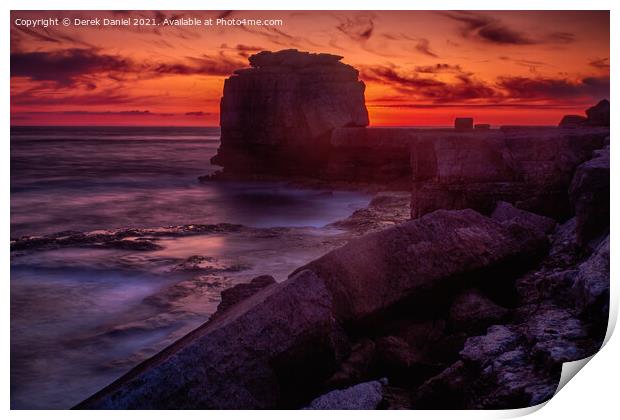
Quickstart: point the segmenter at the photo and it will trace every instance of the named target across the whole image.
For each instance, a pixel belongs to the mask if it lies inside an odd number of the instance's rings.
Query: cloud
[[[55,106],[60,105],[64,106],[71,105],[80,106],[102,105],[100,104],[113,105],[138,106],[145,103],[150,103],[161,99],[160,97],[145,95],[130,95],[126,94],[124,89],[115,88],[103,89],[96,91],[87,91],[87,93],[76,93],[76,90],[70,90],[74,93],[66,94],[59,93],[54,86],[48,86],[49,83],[43,82],[23,92],[11,94],[11,106]]]
[[[68,110],[68,111],[50,112],[54,114],[71,115],[87,115],[100,116],[104,115],[131,116],[146,116],[169,117],[174,116],[177,114],[169,113],[160,113],[152,112],[148,110],[137,110],[115,111],[94,111],[72,110]],[[46,112],[42,112],[37,114],[48,113]]]
[[[466,72],[458,65],[437,64],[433,66],[415,66],[411,72],[392,65],[363,67],[361,73],[362,80],[389,86],[399,93],[407,96],[407,102],[418,101],[435,104],[470,104],[483,101],[492,104],[527,102],[531,103],[544,101],[556,103],[567,102],[585,102],[609,97],[609,77],[587,77],[576,81],[562,78],[513,76],[502,76],[493,81],[484,81],[474,78],[472,74]]]
[[[67,43],[82,47],[93,48],[93,45],[82,40],[79,36],[66,34],[60,31],[49,28],[37,28],[37,30],[22,26],[11,25],[11,38],[19,39],[22,37],[33,39],[37,41],[56,44],[67,44]],[[16,51],[13,48],[12,51]]]
[[[300,37],[291,35],[290,34],[275,27],[270,27],[262,26],[258,27],[252,26],[243,25],[235,27],[246,32],[257,35],[274,44],[288,48],[301,47],[304,42],[308,43],[308,41]]]
[[[581,99],[586,98],[597,99],[609,97],[609,77],[589,77],[574,81],[566,79],[544,78],[530,78],[518,76],[519,77],[500,77],[497,83],[498,87],[504,91],[507,97],[520,99],[551,100]]]
[[[431,51],[430,47],[430,43],[428,39],[422,38],[420,39],[419,39],[415,47],[417,51],[429,56],[437,58],[438,57],[435,53]]]
[[[229,75],[235,70],[247,66],[247,62],[229,57],[222,53],[216,56],[203,55],[196,57],[185,57],[185,61],[165,63],[149,62],[138,63],[130,59],[115,55],[101,53],[96,49],[68,49],[46,52],[20,52],[11,54],[11,77],[25,77],[34,81],[53,82],[60,87],[71,87],[79,84],[86,89],[96,89],[92,76],[103,76],[118,82],[130,79],[138,78],[142,79],[159,77],[167,75],[202,75],[225,76]]]
[[[115,55],[101,54],[93,49],[69,49],[49,52],[20,52],[11,54],[10,63],[11,76],[27,77],[36,81],[52,81],[61,86],[67,86],[74,85],[78,78],[86,74],[93,74],[109,72],[125,72],[130,70],[132,66],[130,61]]]
[[[410,36],[406,34],[400,33],[391,33],[382,33],[381,37],[390,41],[402,41],[408,43],[415,43],[413,49],[421,54],[429,56],[434,58],[438,58],[438,55],[431,49],[429,40],[425,38],[421,38]]]
[[[247,62],[229,58],[225,54],[221,54],[215,57],[204,55],[197,57],[186,57],[186,62],[180,63],[164,63],[147,65],[145,71],[161,75],[208,75],[225,76],[229,75],[235,70],[248,66]]]
[[[422,66],[417,66],[414,68],[416,72],[421,73],[433,74],[446,73],[464,73],[460,65],[454,65],[443,63],[438,63],[434,65]]]
[[[499,109],[503,108],[520,109],[574,109],[575,105],[571,104],[544,103],[540,104],[534,103],[512,102],[471,103],[466,104],[450,103],[412,103],[408,102],[408,97],[404,96],[399,98],[378,98],[366,106],[373,108],[402,108],[425,109],[448,108],[461,108],[465,107],[468,109]]]
[[[372,37],[374,30],[374,21],[370,16],[364,15],[358,15],[353,18],[348,17],[342,18],[340,24],[336,26],[337,29],[355,42],[365,42]]]
[[[609,58],[598,58],[589,62],[589,65],[598,69],[610,70],[610,63]]]
[[[442,15],[460,23],[460,32],[462,37],[468,39],[472,39],[488,43],[503,45],[528,45],[546,43],[557,43],[564,44],[574,42],[574,34],[567,32],[553,32],[537,38],[509,26],[498,19],[485,14],[466,11],[460,11],[458,12],[440,12]]]
[[[266,50],[266,48],[259,46],[252,45],[238,44],[235,46],[230,46],[224,43],[220,45],[221,50],[233,51],[240,57],[247,59],[251,55],[257,52],[261,51]]]
[[[538,73],[538,68],[542,66],[547,66],[548,64],[544,62],[533,60],[524,59],[516,58],[515,59],[505,56],[500,56],[499,59],[505,61],[510,61],[520,66],[528,68],[531,73]]]
[[[554,32],[552,33],[551,33],[546,36],[546,40],[550,43],[554,43],[563,44],[573,43],[575,40],[575,34],[568,32]]]
[[[476,80],[466,73],[462,72],[456,74],[453,81],[449,82],[426,76],[422,76],[417,72],[406,74],[396,68],[388,66],[377,66],[362,68],[362,78],[367,81],[372,81],[392,86],[398,91],[419,99],[430,100],[434,102],[454,102],[494,98],[498,96],[496,90],[481,81]]]

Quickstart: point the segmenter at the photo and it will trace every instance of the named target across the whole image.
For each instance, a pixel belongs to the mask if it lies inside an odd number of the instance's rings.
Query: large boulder
[[[304,403],[303,396],[318,393],[311,387],[329,378],[347,351],[348,343],[333,315],[332,300],[324,282],[310,271],[305,271],[282,283],[268,286],[186,336],[155,356],[139,365],[127,374],[82,403],[76,408],[119,409],[256,409],[284,407]]]
[[[485,278],[483,271],[493,269],[496,273],[502,270],[517,270],[527,265],[534,255],[543,254],[547,241],[542,233],[514,225],[506,226],[471,210],[455,211],[438,211],[420,218],[356,239],[295,271],[310,270],[325,281],[334,299],[334,307],[338,318],[344,321],[359,321],[376,314],[407,298],[417,299],[416,306],[422,308],[430,301],[436,304],[442,300],[442,296],[449,297],[447,291],[473,284],[468,275],[475,275],[479,282]],[[494,284],[486,287],[509,288],[509,284]],[[502,277],[492,278],[496,281]]]
[[[369,410],[376,409],[383,398],[383,387],[385,380],[376,381],[361,383],[346,389],[332,391],[313,400],[305,409],[320,410]]]
[[[610,285],[610,244],[609,235],[601,243],[590,258],[579,266],[579,270],[573,286],[575,297],[576,306],[579,311],[588,316],[592,317],[601,329],[606,329],[609,313]]]
[[[301,173],[307,176],[317,175],[319,170],[327,164],[326,154],[329,150],[331,131],[341,127],[366,127],[369,122],[364,100],[365,84],[358,79],[358,70],[340,62],[343,57],[327,54],[317,54],[292,50],[283,50],[275,52],[264,51],[249,57],[250,68],[239,70],[225,81],[220,107],[221,145],[212,162],[224,167],[225,172],[248,173]]]
[[[580,241],[585,243],[608,231],[610,222],[610,156],[609,145],[603,149],[595,151],[593,158],[580,165],[575,172],[569,190],[570,198],[575,210],[577,234]]]

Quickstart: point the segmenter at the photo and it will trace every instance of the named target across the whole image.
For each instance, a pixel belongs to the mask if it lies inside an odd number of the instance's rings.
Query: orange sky
[[[609,95],[609,13],[588,11],[444,12],[422,11],[230,12],[11,12],[11,121],[13,125],[218,125],[219,102],[224,80],[234,69],[247,66],[247,56],[257,51],[293,48],[306,51],[331,53],[344,56],[343,61],[356,67],[367,86],[366,99],[372,125],[451,125],[456,116],[474,116],[477,122],[496,124],[557,124],[562,115],[573,113],[582,114],[584,109]],[[29,28],[16,23],[17,19],[49,18],[146,18],[161,22],[167,17],[259,19],[282,19],[282,26],[213,26],[71,27],[56,26]]]

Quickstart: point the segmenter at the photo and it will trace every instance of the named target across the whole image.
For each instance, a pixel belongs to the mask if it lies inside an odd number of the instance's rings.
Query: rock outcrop
[[[413,174],[412,217],[416,218],[438,209],[452,209],[471,208],[489,215],[494,209],[497,202],[506,201],[521,209],[562,220],[566,220],[572,212],[568,191],[574,171],[579,164],[591,158],[593,151],[603,146],[609,129],[599,128],[587,128],[576,130],[517,128],[484,132],[458,132],[440,131],[419,133],[411,149],[411,165]]]
[[[562,363],[591,355],[600,347],[607,320],[609,301],[609,237],[600,241],[594,252],[579,242],[575,218],[555,228],[548,238],[549,220],[502,203],[492,219],[470,210],[440,211],[358,238],[295,271],[284,283],[274,284],[271,277],[263,276],[225,292],[222,307],[211,320],[78,406],[82,408],[363,408],[516,408],[537,404],[551,398],[557,386]],[[389,382],[372,382],[386,376]]]
[[[597,127],[609,127],[610,123],[610,104],[608,100],[604,99],[595,105],[586,110],[586,117],[579,115],[567,115],[563,117],[559,124],[560,127],[573,128],[586,126]]]
[[[557,389],[562,363],[590,356],[600,348],[607,324],[609,297],[609,241],[605,239],[592,255],[583,260],[584,256],[571,252],[568,242],[576,243],[575,221],[557,227],[553,234],[552,246],[548,257],[535,269],[517,279],[518,305],[511,312],[511,321],[507,323],[507,319],[490,327],[479,335],[472,335],[466,339],[455,360],[438,374],[428,379],[411,394],[411,406],[418,408],[468,408],[472,409],[491,408],[515,408],[535,405],[550,399]]]
[[[283,50],[275,52],[264,51],[249,57],[250,68],[238,70],[225,81],[220,109],[221,145],[212,162],[224,167],[224,172],[252,174],[268,173],[311,176],[315,176],[326,166],[330,148],[329,141],[333,130],[342,127],[366,127],[369,122],[364,100],[365,84],[358,80],[358,70],[340,62],[343,57],[327,54],[316,54],[294,50]]]

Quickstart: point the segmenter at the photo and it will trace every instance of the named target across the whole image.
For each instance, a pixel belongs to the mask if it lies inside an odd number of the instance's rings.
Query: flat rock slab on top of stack
[[[220,147],[212,162],[233,173],[262,173],[267,172],[285,174],[301,173],[307,176],[316,176],[319,169],[327,164],[326,156],[332,131],[340,127],[366,127],[369,123],[364,97],[365,84],[358,79],[358,70],[341,62],[342,57],[329,54],[315,54],[292,49],[275,52],[264,51],[249,57],[250,68],[238,70],[225,81],[224,92],[221,102],[220,122],[222,131]]]

